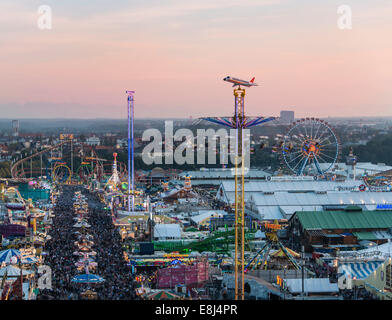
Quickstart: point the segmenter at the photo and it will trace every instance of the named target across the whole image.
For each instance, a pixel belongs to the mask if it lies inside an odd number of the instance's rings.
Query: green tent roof
[[[300,221],[304,229],[383,229],[392,227],[392,211],[383,210],[375,211],[354,211],[348,210],[346,211],[297,211],[295,215]]]
[[[378,240],[378,239],[373,232],[353,232],[353,235],[359,240]]]

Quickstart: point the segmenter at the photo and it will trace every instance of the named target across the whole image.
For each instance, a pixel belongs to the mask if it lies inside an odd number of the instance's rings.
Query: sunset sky
[[[247,90],[246,106],[248,115],[279,115],[280,110],[295,110],[296,117],[315,116],[392,116],[392,0],[318,0],[90,0],[1,0],[0,5],[0,118],[52,118],[56,117],[79,118],[125,118],[127,113],[125,90],[136,90],[135,116],[140,117],[194,117],[233,114],[233,97],[231,85],[221,80],[230,75],[248,80],[255,76],[259,86]],[[37,25],[39,5],[49,5],[52,10],[52,30],[40,30]],[[352,30],[340,30],[337,25],[339,5],[352,7]]]

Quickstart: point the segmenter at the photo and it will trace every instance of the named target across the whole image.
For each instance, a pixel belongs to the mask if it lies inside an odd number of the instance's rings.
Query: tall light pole
[[[73,135],[71,138],[71,177],[70,182],[72,185],[73,171]]]
[[[134,97],[135,91],[125,91],[128,95],[128,212],[131,212],[131,207],[130,190],[132,190],[132,211],[134,211]]]
[[[305,293],[304,284],[304,260],[305,258],[304,247],[302,244],[301,250],[302,266],[301,270],[302,284],[302,300],[304,300]]]

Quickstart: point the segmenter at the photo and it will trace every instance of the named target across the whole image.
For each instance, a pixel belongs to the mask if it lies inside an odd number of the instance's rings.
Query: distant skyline
[[[0,104],[1,118],[17,119],[38,118],[101,118],[118,119],[127,117],[125,90],[135,90],[135,117],[140,118],[183,118],[233,114],[233,95],[231,86],[222,80],[225,76],[230,75],[248,80],[255,76],[259,86],[247,89],[246,108],[249,115],[279,116],[281,110],[293,110],[296,117],[373,117],[392,116],[391,92],[392,72],[390,61],[392,54],[392,2],[388,0],[313,1],[309,0],[115,0],[98,0],[81,2],[77,0],[2,0],[0,4]],[[339,30],[337,8],[342,4],[352,7],[352,30]],[[39,5],[49,5],[52,10],[52,30],[40,30],[37,26]]]

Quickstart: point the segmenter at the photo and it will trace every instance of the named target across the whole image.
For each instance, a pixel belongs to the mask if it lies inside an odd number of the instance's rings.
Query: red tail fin
[[[255,77],[253,77],[250,81],[250,83],[253,83],[255,79]]]

